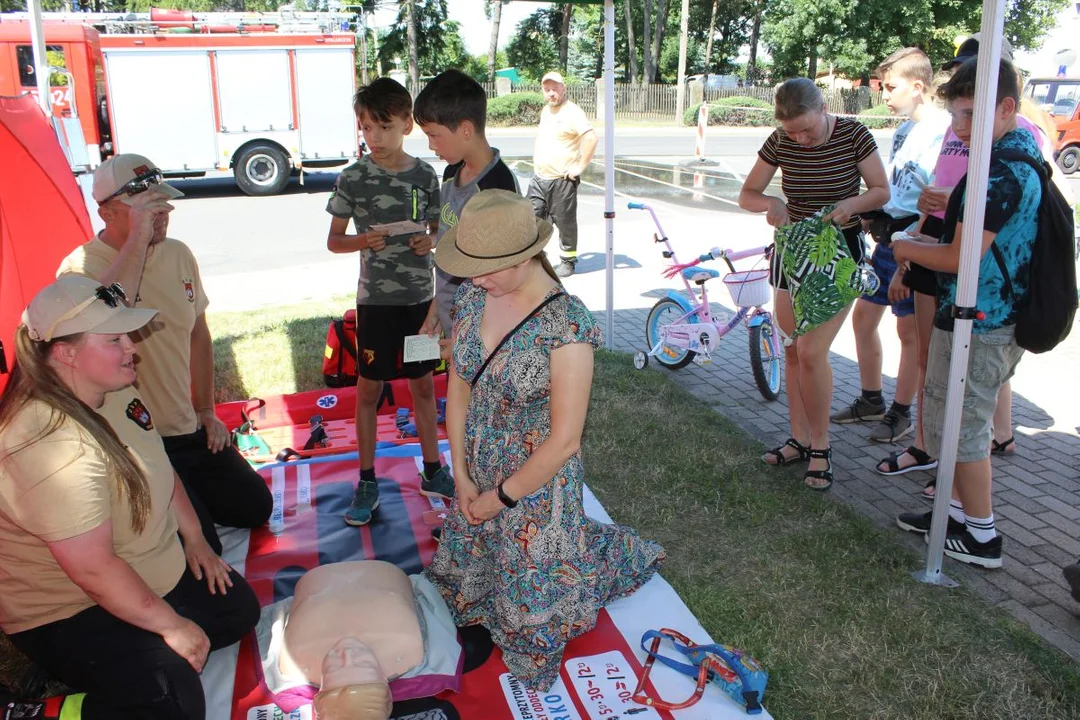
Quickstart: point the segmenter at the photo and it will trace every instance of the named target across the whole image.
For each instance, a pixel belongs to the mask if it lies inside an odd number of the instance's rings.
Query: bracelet
[[[517,507],[518,501],[510,498],[504,491],[503,484],[499,484],[496,489],[498,498],[503,505],[508,508],[512,508]]]

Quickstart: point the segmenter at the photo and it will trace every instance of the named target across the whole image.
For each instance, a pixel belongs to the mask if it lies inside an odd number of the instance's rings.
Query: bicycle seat
[[[704,284],[707,280],[719,277],[720,273],[716,270],[708,268],[695,267],[684,268],[681,273],[686,280],[697,284]]]

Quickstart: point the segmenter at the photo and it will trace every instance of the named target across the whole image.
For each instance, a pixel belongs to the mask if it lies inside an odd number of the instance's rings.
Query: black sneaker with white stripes
[[[1001,568],[1002,564],[1002,537],[999,533],[987,542],[983,543],[976,541],[969,531],[965,529],[960,533],[949,533],[946,538],[945,547],[945,554],[958,561],[991,569]]]
[[[931,525],[932,511],[922,513],[903,513],[897,516],[896,520],[898,527],[905,531],[924,535],[929,534]],[[966,527],[964,524],[955,520],[950,516],[948,519],[947,535],[955,534],[964,532]]]

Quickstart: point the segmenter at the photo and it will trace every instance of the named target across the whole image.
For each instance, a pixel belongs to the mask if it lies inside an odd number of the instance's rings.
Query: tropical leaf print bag
[[[867,262],[859,263],[852,257],[843,235],[835,224],[823,222],[821,218],[833,210],[830,204],[811,217],[776,229],[775,238],[779,268],[787,281],[793,304],[795,327],[792,338],[805,334],[836,316],[844,307],[863,294],[871,294],[877,290],[879,281]]]

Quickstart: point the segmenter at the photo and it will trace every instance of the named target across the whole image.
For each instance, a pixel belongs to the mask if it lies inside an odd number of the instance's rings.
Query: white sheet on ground
[[[675,628],[699,644],[714,642],[669,584],[657,574],[653,579],[632,596],[616,601],[607,607],[608,613],[634,652],[639,662],[644,663],[646,655],[640,646],[640,638],[645,631],[665,627]],[[230,720],[238,644],[212,654],[201,677],[207,700],[207,720]],[[671,714],[679,720],[746,720],[747,716],[742,707],[711,683],[698,704]],[[662,699],[674,702],[685,700],[693,693],[694,684],[691,679],[657,663],[649,677]],[[241,574],[248,549],[248,531],[219,529],[225,550],[222,556]],[[584,490],[584,503],[587,514],[598,521],[611,523],[611,518],[587,486]],[[771,716],[766,709],[762,714],[752,717],[768,720]]]

